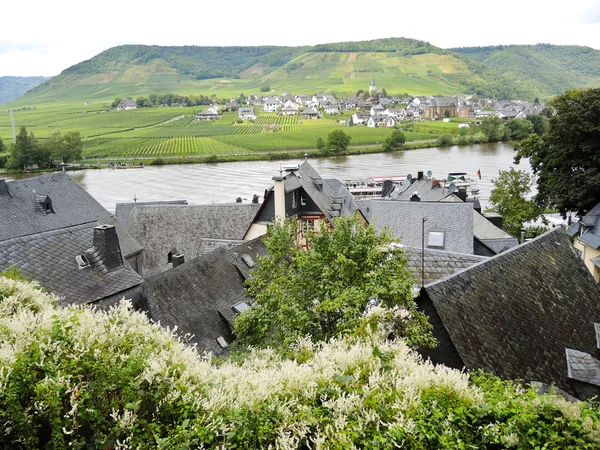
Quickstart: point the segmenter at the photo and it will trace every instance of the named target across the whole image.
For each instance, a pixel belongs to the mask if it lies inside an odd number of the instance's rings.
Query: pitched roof
[[[422,260],[422,253],[420,248],[406,248],[407,267],[419,281],[420,286],[422,270],[426,284],[445,278],[455,273],[487,259],[486,257],[469,254],[454,253],[426,248]]]
[[[421,201],[430,202],[438,202],[452,194],[444,183],[440,184],[439,180],[434,180],[438,183],[434,183],[434,181],[424,178],[420,180],[415,180],[412,184],[407,181],[400,185],[396,185],[394,189],[390,194],[390,200],[409,201],[415,192],[418,192]]]
[[[580,219],[579,223],[573,225],[573,229],[578,231],[580,241],[581,241],[586,245],[596,249],[600,248],[600,203],[599,203]],[[577,235],[577,232],[573,234]]]
[[[360,209],[368,220],[380,231],[387,227],[392,235],[399,239],[404,246],[421,248],[422,242],[422,219],[425,218],[425,239],[429,231],[445,231],[445,243],[444,250],[458,253],[473,254],[473,205],[468,203],[448,203],[412,202],[381,200],[368,200],[359,202]]]
[[[146,251],[146,256],[144,260],[144,273],[153,274],[169,268],[167,253],[174,249],[183,254],[190,259],[200,254],[204,238],[229,239],[242,239],[244,234],[259,208],[259,204],[249,203],[233,203],[198,205],[170,204],[147,204],[139,203],[132,209],[130,204],[117,204],[115,215],[120,220],[127,224],[127,230],[138,240],[142,243]]]
[[[484,369],[506,379],[521,379],[549,384],[554,383],[563,390],[574,393],[567,379],[566,347],[592,355],[597,354],[594,322],[600,322],[600,289],[574,250],[566,233],[559,227],[537,238],[478,264],[445,279],[428,285],[422,291],[418,303],[423,304],[427,299],[431,301],[461,360],[468,369]]]
[[[323,179],[306,160],[297,170],[287,174],[284,178],[284,184],[286,193],[301,187],[315,203],[322,213],[330,220],[336,217],[353,215],[358,209],[358,207],[354,200],[354,196],[350,193],[343,183],[336,179]]]
[[[143,283],[143,279],[126,263],[113,270],[108,270],[103,261],[103,255],[95,255],[93,251],[89,251],[94,245],[94,227],[98,226],[97,222],[88,223],[7,240],[0,242],[0,272],[14,264],[18,267],[26,277],[37,281],[48,290],[62,297],[61,304],[82,303],[82,304],[93,303],[106,298],[120,294],[130,297],[132,293],[128,291]],[[86,254],[90,262],[89,266],[80,268],[75,256]]]
[[[154,321],[160,322],[162,326],[177,327],[182,334],[189,333],[193,335],[192,342],[197,343],[200,349],[220,353],[222,349],[216,340],[221,335],[228,343],[232,343],[231,325],[234,315],[233,306],[245,301],[244,281],[249,275],[250,268],[247,262],[256,263],[259,257],[267,253],[261,237],[228,250],[221,248],[210,253],[190,260],[171,270],[147,279],[147,291],[149,315]]]
[[[501,229],[496,226],[482,215],[473,210],[474,236],[497,254],[507,249],[518,245],[518,240]]]
[[[5,181],[5,189],[0,190],[0,241],[94,222],[116,225],[122,254],[126,257],[142,251],[142,246],[115,220],[114,216],[103,207],[88,193],[65,173],[54,173],[11,181]],[[40,205],[41,196],[51,199],[52,211],[48,213]]]

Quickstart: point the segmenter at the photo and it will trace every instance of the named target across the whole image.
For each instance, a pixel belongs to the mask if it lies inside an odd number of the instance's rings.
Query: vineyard
[[[14,111],[16,127],[24,126],[42,141],[57,131],[78,130],[84,139],[84,158],[89,159],[114,159],[120,157],[151,158],[164,157],[230,155],[310,149],[314,149],[318,138],[325,140],[333,129],[343,129],[352,139],[351,146],[374,145],[382,143],[391,135],[393,129],[358,127],[348,127],[339,121],[349,118],[350,112],[336,116],[328,116],[315,120],[304,119],[298,116],[279,116],[275,113],[264,113],[256,106],[257,120],[241,122],[236,112],[224,112],[217,121],[196,121],[196,114],[203,108],[193,107],[172,107],[142,108],[126,111],[106,111],[106,105],[90,105],[88,110],[82,110],[81,104],[58,108],[51,105],[38,109]],[[408,141],[425,140],[435,140],[440,134],[457,133],[457,123],[434,122],[409,125],[405,132]],[[0,113],[0,138],[9,141],[11,132],[7,113]]]

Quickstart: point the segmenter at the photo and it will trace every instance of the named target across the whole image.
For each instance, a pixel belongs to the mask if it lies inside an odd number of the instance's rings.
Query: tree
[[[383,147],[384,151],[392,151],[401,150],[406,141],[406,138],[404,134],[401,130],[394,130],[391,135],[391,136],[387,138],[385,142]]]
[[[491,192],[490,197],[490,202],[494,210],[503,216],[503,229],[517,238],[524,222],[535,220],[540,216],[542,211],[537,206],[534,200],[528,200],[526,197],[531,191],[534,181],[533,175],[528,174],[524,171],[511,168],[507,171],[500,171],[498,178],[492,180],[494,187]]]
[[[111,103],[111,107],[114,108],[118,105],[121,100],[121,98],[115,98],[113,102]]]
[[[549,131],[549,119],[545,116],[538,114],[532,114],[527,116],[526,120],[532,123],[534,131],[533,132],[538,135],[541,135]]]
[[[81,159],[82,155],[83,145],[80,133],[77,131],[72,131],[68,132],[63,135],[59,131],[54,133],[46,140],[42,146],[42,148],[47,154],[49,158],[56,161],[68,163],[69,162]]]
[[[317,140],[316,145],[317,150],[322,151],[325,149],[325,143],[321,137],[320,136]]]
[[[440,136],[439,136],[436,141],[436,145],[443,147],[452,145],[455,142],[450,134],[444,134]]]
[[[260,86],[260,91],[263,92],[269,92],[270,90],[271,89],[269,84],[264,84]]]
[[[515,162],[519,162],[521,158],[529,158],[533,172],[537,177],[537,192],[535,199],[538,207],[554,207],[564,216],[570,211],[576,211],[578,215],[583,215],[600,201],[600,128],[598,119],[600,115],[600,89],[572,90],[555,98],[552,103],[555,113],[550,119],[550,130],[541,136],[533,135],[515,145],[517,152]]]
[[[381,97],[382,97],[386,98],[387,96],[387,92],[385,88],[384,87],[381,91],[381,95],[380,93]]]
[[[525,119],[513,119],[506,122],[505,126],[508,131],[508,133],[513,140],[521,140],[527,138],[530,134],[534,133],[534,128],[533,123]]]
[[[26,127],[22,126],[16,137],[16,141],[12,148],[10,157],[7,166],[12,169],[22,169],[33,164],[39,164],[38,155],[39,146],[37,141],[32,133],[27,133]]]
[[[342,130],[338,129],[330,132],[327,138],[326,145],[326,149],[334,153],[341,153],[347,149],[351,139],[352,138]]]
[[[298,226],[296,221],[279,222],[270,228],[265,242],[268,252],[247,282],[247,295],[254,299],[253,306],[235,319],[235,332],[241,345],[284,348],[298,338],[310,336],[315,342],[346,334],[358,325],[371,299],[385,307],[403,306],[410,314],[410,318],[403,330],[397,330],[412,346],[431,343],[430,327],[425,316],[417,310],[412,297],[412,288],[415,281],[406,267],[406,260],[402,251],[386,251],[393,239],[386,233],[377,234],[373,226],[362,228],[355,218],[343,217],[334,219],[333,228],[323,225],[318,231],[306,235],[309,251],[295,245]]]
[[[363,95],[364,91],[363,89],[359,89],[356,93],[356,97],[360,97],[361,95],[362,93]]]
[[[2,139],[1,137],[0,140],[0,154],[4,153],[7,149],[7,148]]]
[[[488,141],[494,142],[504,139],[505,134],[504,125],[504,121],[499,117],[495,115],[491,115],[484,118],[479,126],[481,130],[488,139]]]

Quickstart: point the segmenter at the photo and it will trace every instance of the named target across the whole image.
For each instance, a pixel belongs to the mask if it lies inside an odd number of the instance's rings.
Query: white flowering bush
[[[199,355],[194,348],[181,341],[174,333],[151,323],[126,302],[106,312],[84,307],[56,308],[55,299],[32,284],[0,277],[0,446],[4,448],[214,448],[329,449],[374,448],[525,448],[548,443],[551,448],[599,448],[598,413],[585,403],[568,403],[555,396],[542,396],[491,377],[478,376],[475,383],[466,373],[423,362],[402,340],[386,341],[387,327],[368,320],[356,337],[335,339],[325,343],[313,343],[309,338],[298,340],[291,349],[292,359],[284,359],[272,349],[251,350],[241,362],[227,360],[216,363],[211,355]],[[381,320],[402,320],[406,314],[404,310],[388,311],[376,307],[372,312]]]

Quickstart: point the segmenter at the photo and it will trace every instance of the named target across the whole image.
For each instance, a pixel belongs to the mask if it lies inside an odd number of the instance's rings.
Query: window
[[[297,194],[296,192],[292,192],[292,208],[296,208],[297,206]]]
[[[428,231],[427,247],[436,248],[442,248],[442,250],[445,246],[445,232],[443,231]]]
[[[314,230],[314,220],[312,219],[301,219],[302,234],[305,235]]]
[[[306,206],[306,197],[303,195],[301,195],[300,198],[300,202],[301,206]]]

